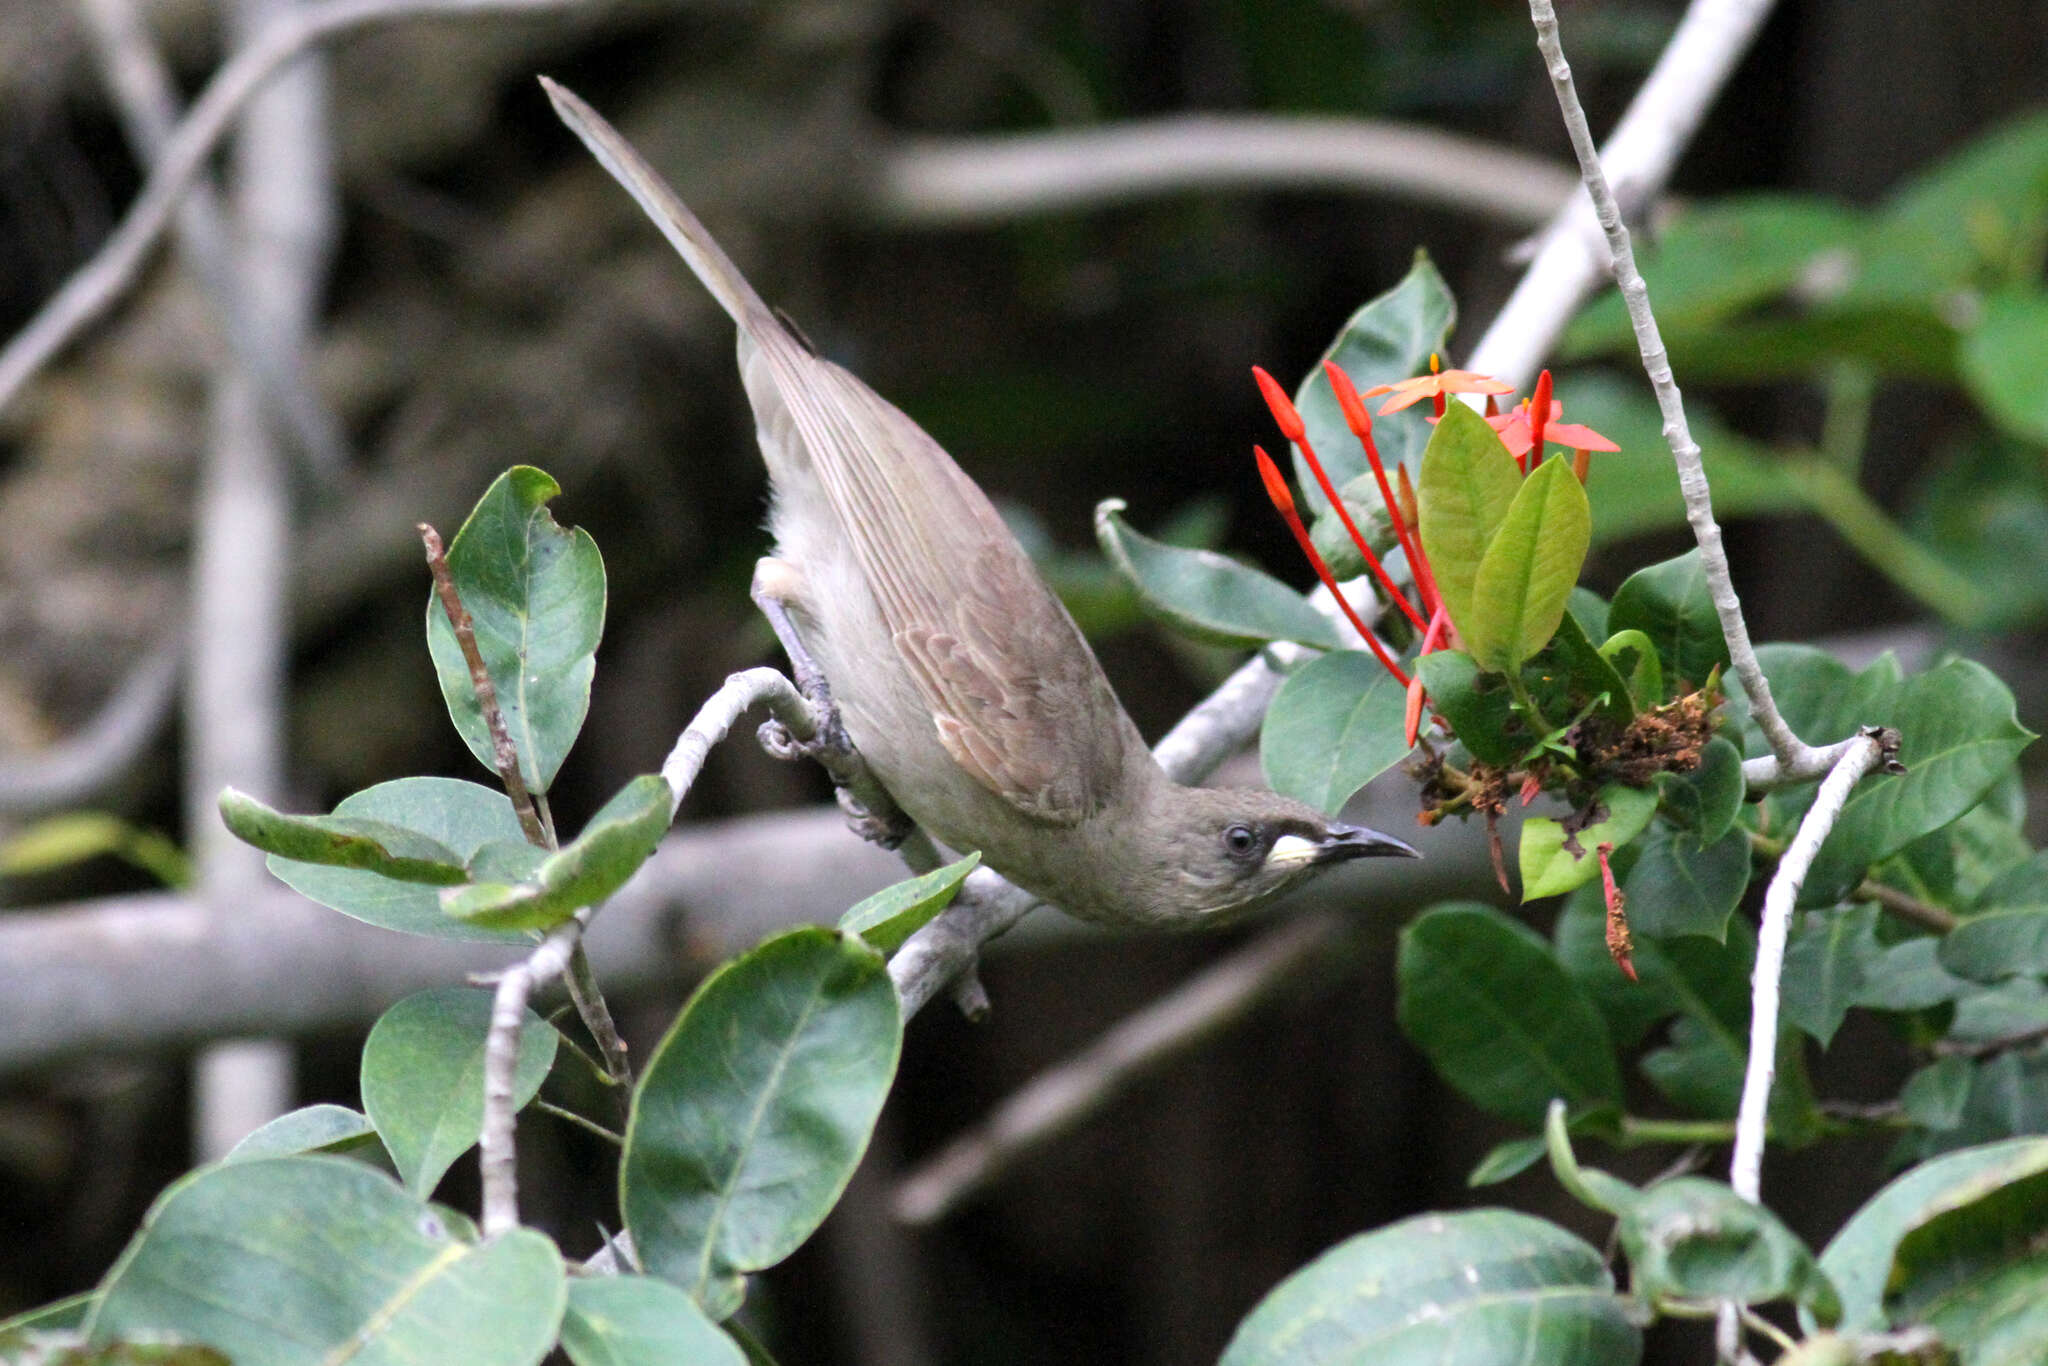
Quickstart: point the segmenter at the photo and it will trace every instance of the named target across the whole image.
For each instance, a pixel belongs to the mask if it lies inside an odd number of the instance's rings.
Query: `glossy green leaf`
[[[701,985],[650,1060],[636,1095],[621,1167],[621,1209],[646,1269],[688,1289],[705,1305],[730,1278],[780,1262],[807,1238],[837,1201],[863,1152],[894,1075],[902,1032],[898,999],[881,955],[857,938],[821,928],[803,928],[778,936],[724,966]]]
[[[1542,1136],[1506,1140],[1489,1150],[1467,1175],[1466,1186],[1476,1188],[1509,1180],[1542,1160],[1546,1151],[1546,1142]]]
[[[460,864],[467,864],[486,843],[524,840],[509,801],[502,793],[471,782],[419,776],[379,784],[348,797],[335,808],[334,817],[363,819],[408,830],[443,847]],[[282,881],[313,901],[373,925],[437,938],[515,943],[529,942],[527,935],[465,924],[442,914],[437,888],[423,884],[398,882],[372,872],[299,862],[272,855],[267,866]]]
[[[1585,993],[1561,968],[1539,936],[1496,910],[1472,902],[1435,906],[1408,925],[1401,934],[1397,967],[1398,1015],[1402,1030],[1429,1058],[1441,1076],[1479,1107],[1509,1120],[1531,1125],[1540,1122],[1552,1097],[1561,1097],[1575,1110],[1620,1103],[1620,1073],[1603,1019]]]
[[[1964,1042],[1989,1042],[2048,1028],[2048,987],[2039,978],[2014,977],[1990,986],[1976,985],[1956,998],[1954,1015],[1949,1027],[1950,1037]]]
[[[1907,1118],[1920,1127],[1941,1131],[1953,1130],[1961,1125],[1972,1088],[1973,1066],[1969,1059],[1948,1055],[1913,1072],[1901,1089],[1899,1100]]]
[[[1630,698],[1640,709],[1656,706],[1664,700],[1661,661],[1651,641],[1641,630],[1630,629],[1613,634],[1598,647],[1599,654],[1625,681]]]
[[[1724,670],[1728,667],[1727,649],[1697,549],[1680,556],[1645,568],[1631,575],[1614,594],[1608,624],[1611,631],[1641,630],[1657,647],[1666,680],[1700,686],[1717,666]]]
[[[494,993],[478,988],[441,987],[414,994],[388,1008],[373,1027],[362,1049],[360,1084],[364,1107],[408,1189],[423,1197],[430,1195],[450,1166],[480,1138],[483,1120],[485,1047]],[[523,1107],[535,1096],[553,1063],[559,1036],[552,1027],[528,1009],[521,1030],[513,1096],[515,1108]]]
[[[746,1366],[746,1357],[738,1345],[707,1316],[687,1293],[670,1283],[646,1276],[581,1277],[570,1282],[567,1312],[562,1322],[561,1344],[574,1366]]]
[[[450,848],[421,833],[387,821],[345,815],[299,816],[280,812],[231,787],[222,791],[217,804],[224,823],[240,839],[271,854],[298,862],[360,870],[397,881],[449,886],[464,881],[467,875],[461,861]]]
[[[1546,673],[1561,670],[1573,713],[1598,702],[1600,713],[1620,725],[1632,719],[1637,711],[1630,684],[1592,641],[1575,614],[1566,610],[1560,617],[1555,634],[1528,667]],[[1543,705],[1539,688],[1531,690]]]
[[[1599,1251],[1556,1225],[1512,1210],[1484,1209],[1414,1217],[1340,1243],[1283,1281],[1242,1321],[1219,1366],[1299,1366],[1303,1363],[1370,1363],[1375,1366],[1484,1366],[1506,1361],[1570,1363],[1574,1366],[1631,1366],[1640,1359],[1642,1341]]]
[[[1565,893],[1598,875],[1597,845],[1608,842],[1618,850],[1642,832],[1655,814],[1657,802],[1655,791],[1610,783],[1599,790],[1592,812],[1594,819],[1573,831],[1557,820],[1536,816],[1524,821],[1519,848],[1519,867],[1524,901]]]
[[[1480,761],[1503,766],[1513,763],[1535,739],[1513,709],[1513,699],[1506,678],[1482,673],[1469,656],[1456,650],[1438,650],[1417,659],[1417,668],[1433,708],[1449,721],[1457,738]]]
[[[1746,831],[1730,829],[1712,843],[1703,844],[1699,836],[1659,821],[1636,846],[1636,857],[1622,883],[1630,926],[1640,936],[1704,935],[1720,941],[1751,877],[1751,857]]]
[[[1620,1214],[1619,1232],[1635,1292],[1657,1303],[1676,1301],[1694,1304],[1724,1300],[1753,1305],[1788,1299],[1809,1311],[1818,1322],[1831,1324],[1840,1318],[1841,1304],[1835,1289],[1805,1244],[1769,1210],[1743,1199],[1724,1183],[1683,1175],[1648,1186]]]
[[[1945,1127],[1928,1126],[1927,1131],[1912,1136],[1901,1148],[1909,1155],[1928,1156],[1976,1144],[1992,1142],[2016,1136],[2048,1133],[2048,1054],[2037,1047],[2004,1051],[1969,1064],[1966,1088],[1952,1122]],[[1948,1096],[1923,1094],[1920,1100],[1938,1115],[1940,1106],[1952,1100]]]
[[[192,858],[163,832],[134,824],[104,811],[74,810],[29,820],[0,836],[0,877],[28,877],[63,870],[100,857],[115,857],[146,873],[168,887],[183,889],[193,884]]]
[[[623,886],[651,856],[672,821],[677,797],[658,773],[635,777],[596,813],[577,838],[538,863],[529,879],[514,883],[475,883],[441,893],[443,912],[463,922],[503,930],[546,930],[567,920],[580,909],[601,902]]]
[[[1885,1307],[1895,1321],[1927,1323],[1971,1362],[2019,1363],[2039,1361],[2043,1342],[2048,1340],[2048,1249],[2040,1234],[2048,1224],[2048,1170],[2019,1173],[1992,1167],[1956,1184],[1906,1229],[1897,1244],[1885,1290]]]
[[[1876,1332],[1889,1326],[1882,1303],[1895,1254],[1903,1237],[1943,1211],[1971,1202],[1977,1194],[2048,1172],[2048,1138],[2019,1138],[1953,1152],[1932,1159],[1894,1179],[1861,1207],[1837,1233],[1820,1255],[1820,1263],[1839,1291],[1844,1305],[1843,1331]]]
[[[1410,750],[1405,733],[1405,689],[1368,653],[1346,649],[1310,661],[1289,675],[1269,707],[1261,732],[1260,757],[1266,778],[1274,790],[1334,814],[1361,787],[1405,758]]]
[[[2048,296],[2036,290],[2002,292],[1987,299],[1975,324],[1964,335],[1959,355],[1962,378],[1971,394],[1991,417],[2013,435],[2037,444],[2048,444],[2048,339]]]
[[[15,1335],[33,1332],[48,1334],[80,1332],[98,1297],[97,1289],[72,1295],[0,1320],[0,1350],[4,1350]]]
[[[1422,455],[1417,491],[1420,542],[1449,615],[1462,634],[1472,615],[1476,582],[1483,557],[1523,486],[1522,475],[1500,439],[1479,415],[1461,403],[1448,405]]]
[[[539,469],[516,465],[493,482],[447,548],[448,565],[462,601],[473,621],[479,652],[490,676],[527,785],[536,792],[546,792],[576,738],[586,714],[606,605],[605,572],[597,546],[584,530],[558,526],[545,505],[561,492],[558,483]],[[473,688],[470,672],[438,596],[429,591],[426,622],[429,648],[452,720],[478,762],[495,773],[492,742]]]
[[[1726,835],[1739,815],[1746,789],[1741,770],[1742,754],[1725,736],[1716,736],[1703,748],[1699,765],[1689,772],[1660,774],[1656,780],[1662,806],[1674,820],[1709,846]]]
[[[1511,672],[1544,647],[1556,632],[1590,545],[1590,512],[1585,493],[1566,459],[1546,460],[1525,479],[1487,547],[1477,568],[1467,617],[1452,616],[1476,662],[1497,672]]]
[[[376,1129],[363,1113],[335,1104],[316,1104],[281,1115],[248,1134],[221,1159],[228,1163],[316,1152],[345,1152],[377,1143]]]
[[[1972,661],[1957,659],[1857,702],[1867,714],[1863,724],[1895,726],[1903,738],[1898,758],[1908,769],[1903,776],[1881,775],[1864,780],[1852,794],[1830,836],[1822,846],[1801,892],[1802,904],[1823,904],[1840,898],[1864,878],[1869,865],[1891,855],[1925,833],[1946,825],[1974,806],[2002,776],[2035,735],[2016,720],[2012,694],[1993,674]]]
[[[168,1332],[217,1347],[238,1366],[301,1366],[314,1361],[348,1361],[353,1366],[411,1366],[427,1361],[456,1366],[536,1366],[554,1344],[567,1293],[561,1258],[549,1238],[524,1228],[474,1246],[450,1231],[433,1211],[384,1174],[349,1159],[303,1155],[203,1168],[165,1191],[108,1277],[87,1329],[94,1345],[152,1332]]]
[[[1806,913],[1795,927],[1787,946],[1782,983],[1782,1000],[1785,1017],[1825,1047],[1883,959],[1883,949],[1876,938],[1877,908],[1868,904]]]
[[[1853,1004],[1867,1008],[1899,1012],[1923,1010],[1956,999],[1972,990],[1971,983],[1948,972],[1938,961],[1941,938],[1922,936],[1886,947],[1857,993]]]
[[[1427,373],[1429,355],[1444,352],[1456,315],[1455,301],[1437,269],[1424,253],[1418,252],[1413,266],[1397,286],[1362,306],[1345,324],[1334,341],[1305,377],[1294,397],[1310,441],[1341,493],[1363,474],[1367,479],[1357,488],[1364,501],[1377,505],[1380,501],[1360,444],[1346,423],[1323,369],[1323,361],[1335,361],[1360,391]],[[1375,443],[1390,481],[1397,463],[1415,469],[1431,429],[1413,412],[1374,423]],[[1323,522],[1326,501],[1297,451],[1295,459],[1296,479],[1318,523]]]
[[[1288,640],[1332,650],[1339,645],[1338,633],[1328,619],[1298,593],[1270,575],[1213,551],[1172,546],[1137,533],[1122,519],[1123,500],[1109,499],[1096,506],[1095,531],[1103,552],[1134,585],[1144,608],[1176,629],[1199,640],[1232,647],[1254,647],[1278,640]]]
[[[1697,1017],[1718,1035],[1721,1048],[1738,1061],[1746,1048],[1749,977],[1754,956],[1754,933],[1745,920],[1732,923],[1726,943],[1696,936],[1664,940],[1639,935],[1634,952],[1635,981],[1623,976],[1606,947],[1603,895],[1597,884],[1586,884],[1568,898],[1553,930],[1554,953],[1561,965],[1596,1002],[1618,1047],[1631,1050],[1660,1022],[1678,1013]]]
[[[886,954],[892,953],[915,932],[945,909],[956,897],[965,879],[980,863],[980,853],[973,852],[952,863],[931,872],[884,888],[859,902],[842,917],[837,928],[859,936],[872,947]]]
[[[2048,973],[2048,905],[2004,908],[1968,918],[1939,941],[1938,960],[1944,969],[1955,976],[1988,983],[2017,975],[2040,976]],[[2037,896],[2042,892],[2037,886],[2032,893]]]

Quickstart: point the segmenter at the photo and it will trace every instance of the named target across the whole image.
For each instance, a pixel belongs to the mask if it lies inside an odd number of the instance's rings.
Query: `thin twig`
[[[541,849],[551,846],[520,768],[519,756],[498,700],[497,690],[477,644],[472,618],[463,604],[449,567],[442,541],[433,526],[423,522],[417,525],[438,597],[470,673],[472,687],[491,740],[494,765],[527,840]]]
[[[898,1217],[915,1225],[941,1220],[1027,1155],[1070,1131],[1143,1079],[1190,1052],[1248,1014],[1283,987],[1298,980],[1303,965],[1328,950],[1355,921],[1337,912],[1292,918],[1117,1024],[1085,1049],[1043,1073],[1004,1100],[982,1123],[914,1171],[897,1188],[894,1205]]]
[[[348,455],[338,424],[306,377],[303,346],[276,344],[234,264],[232,239],[210,175],[196,174],[176,215],[177,242],[187,264],[219,314],[223,335],[242,369],[258,382],[266,399],[315,469],[330,473],[343,467]],[[138,163],[146,167],[158,162],[181,113],[171,74],[134,0],[80,0],[79,10]]]
[[[482,1232],[487,1238],[507,1232],[518,1225],[514,1103],[518,1047],[527,1003],[534,992],[565,972],[594,908],[587,907],[549,933],[525,959],[506,970],[497,983],[485,1046],[484,1112],[479,1151],[482,1190]]]
[[[1887,749],[1896,749],[1896,735],[1872,729],[1859,734],[1822,783],[1779,863],[1765,894],[1752,983],[1752,1003],[1747,1062],[1738,1111],[1730,1181],[1736,1193],[1752,1203],[1760,1203],[1760,1179],[1770,1093],[1774,1080],[1780,1009],[1781,976],[1792,917],[1801,886],[1823,842],[1832,829],[1857,782],[1887,759]],[[1718,1338],[1724,1357],[1732,1357],[1739,1338],[1732,1304],[1719,1315]]]
[[[1538,42],[1595,214],[1611,251],[1611,272],[1622,294],[1663,419],[1663,430],[1678,470],[1680,488],[1732,665],[1751,704],[1751,713],[1782,770],[1812,762],[1812,751],[1791,729],[1777,709],[1753,647],[1732,579],[1699,449],[1691,436],[1682,401],[1616,197],[1604,170],[1559,40],[1556,16],[1551,0],[1530,0],[1530,10]],[[1699,0],[1695,10],[1710,2]]]
[[[1920,927],[1945,934],[1956,927],[1959,921],[1955,914],[1941,907],[1922,901],[1895,887],[1866,878],[1849,893],[1853,899],[1873,903],[1891,915]]]
[[[538,1097],[532,1102],[534,1108],[583,1130],[615,1147],[622,1147],[624,1139],[621,1135],[565,1107]]]
[[[630,1091],[634,1078],[628,1047],[619,1030],[599,987],[587,955],[579,939],[573,950],[564,982],[575,1008],[600,1049],[605,1074],[617,1089],[618,1105],[623,1115],[630,1106]]]
[[[1938,1056],[1948,1056],[1977,1059],[1993,1056],[1999,1053],[2033,1046],[2048,1039],[2048,1024],[2008,1034],[1979,1040],[1940,1039],[1934,1043],[1932,1051]]]
[[[1334,189],[1362,191],[1466,210],[1515,224],[1539,224],[1557,212],[1575,185],[1569,169],[1483,140],[1417,126],[1360,119],[1233,114],[1190,114],[1075,129],[972,137],[904,140],[884,152],[875,200],[883,217],[908,226],[952,226],[1090,208],[1170,193],[1206,190]]]
[[[79,268],[0,353],[0,410],[4,410],[34,374],[133,283],[152,246],[169,223],[186,189],[252,95],[281,67],[308,48],[358,29],[409,17],[562,8],[584,0],[331,0],[277,20],[241,49],[215,75],[178,128],[119,225],[89,262]]]

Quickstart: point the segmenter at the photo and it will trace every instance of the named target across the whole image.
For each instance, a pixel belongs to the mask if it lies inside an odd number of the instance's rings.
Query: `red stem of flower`
[[[1306,436],[1305,423],[1292,402],[1269,373],[1255,365],[1253,373],[1265,399],[1283,433],[1301,452],[1319,486],[1334,509],[1391,603],[1397,605],[1410,619],[1418,631],[1426,630],[1426,620],[1394,583],[1358,528]]]
[[[1591,451],[1582,449],[1574,452],[1574,460],[1573,467],[1575,475],[1582,485],[1586,483],[1589,474]]]
[[[1534,387],[1529,406],[1529,421],[1531,437],[1531,466],[1541,466],[1543,459],[1544,435],[1552,399],[1553,389],[1551,372],[1545,369],[1540,374]]]
[[[1255,446],[1254,453],[1262,479],[1269,496],[1320,579],[1331,591],[1340,608],[1381,664],[1406,688],[1410,679],[1351,606],[1302,523],[1284,479],[1272,459],[1261,447]]]
[[[1373,433],[1371,416],[1347,374],[1333,362],[1325,361],[1325,371],[1350,429],[1360,442],[1388,510],[1390,521],[1406,557],[1425,612],[1435,612],[1437,602],[1433,574],[1421,550],[1416,528],[1412,527],[1403,512],[1386,475]]]

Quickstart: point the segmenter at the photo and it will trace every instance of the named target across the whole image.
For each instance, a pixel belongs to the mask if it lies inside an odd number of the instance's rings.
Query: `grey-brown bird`
[[[1311,807],[1266,791],[1185,787],[1167,778],[1118,701],[1090,647],[984,494],[920,426],[843,368],[822,358],[769,308],[681,200],[613,128],[574,94],[542,78],[558,113],[643,208],[738,327],[739,364],[771,480],[775,555],[756,572],[756,594],[781,607],[826,682],[851,742],[903,810],[943,844],[973,851],[1015,883],[1082,918],[1132,925],[1183,926],[1209,922],[1272,898],[1319,868],[1354,857],[1416,854],[1398,838],[1330,821]]]

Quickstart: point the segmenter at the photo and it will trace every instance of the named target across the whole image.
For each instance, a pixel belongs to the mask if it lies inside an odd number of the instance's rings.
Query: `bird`
[[[769,611],[806,693],[827,691],[848,740],[903,811],[935,839],[959,852],[978,851],[989,868],[1078,918],[1121,926],[1173,928],[1219,923],[1268,902],[1325,867],[1365,856],[1419,856],[1407,843],[1266,790],[1190,787],[1171,780],[1151,754],[1082,634],[984,493],[928,433],[852,373],[824,357],[756,291],[671,187],[603,117],[562,85],[540,78],[558,114],[646,213],[737,326],[739,366],[769,474],[773,553],[756,567],[755,598]]]

